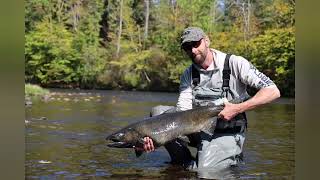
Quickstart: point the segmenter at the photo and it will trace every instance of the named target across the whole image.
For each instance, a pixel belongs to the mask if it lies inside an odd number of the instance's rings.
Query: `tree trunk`
[[[250,15],[251,8],[251,4],[250,0],[244,0],[242,1],[238,1],[238,4],[237,4],[241,11],[241,15],[243,20],[242,30],[243,28],[243,37],[244,41],[247,41],[249,39],[250,31],[250,19],[251,13]]]
[[[77,31],[78,23],[80,19],[80,15],[81,1],[78,1],[73,4],[71,4],[71,9],[72,19],[72,23],[74,31]]]
[[[119,57],[120,47],[120,43],[122,31],[122,23],[123,19],[121,18],[123,18],[122,14],[123,4],[123,0],[120,0],[120,6],[119,21],[119,27],[118,31],[117,44],[117,48],[116,55],[117,59]]]
[[[146,48],[145,45],[146,47],[146,42],[148,38],[148,33],[149,17],[149,4],[150,4],[149,0],[144,0],[145,4],[145,21],[144,36],[144,49]]]

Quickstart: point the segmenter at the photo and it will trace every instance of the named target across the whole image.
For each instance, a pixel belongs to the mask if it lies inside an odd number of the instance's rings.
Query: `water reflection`
[[[175,105],[178,94],[168,93],[135,92],[113,91],[67,91],[55,90],[55,93],[47,103],[36,99],[31,107],[26,108],[26,159],[25,163],[26,171],[26,179],[92,179],[99,177],[109,179],[183,179],[212,178],[218,176],[240,179],[252,179],[270,177],[277,179],[292,179],[294,172],[294,105],[290,99],[282,99],[275,103],[263,107],[248,113],[249,125],[244,151],[244,163],[225,172],[216,172],[208,171],[204,173],[185,171],[180,167],[169,164],[170,159],[165,149],[161,147],[152,153],[143,154],[140,158],[136,158],[133,149],[115,149],[106,147],[105,137],[110,133],[124,126],[148,116],[151,107],[158,105]]]

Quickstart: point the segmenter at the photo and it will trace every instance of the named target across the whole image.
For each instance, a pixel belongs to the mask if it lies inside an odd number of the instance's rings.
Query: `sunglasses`
[[[196,48],[200,46],[202,39],[201,39],[198,41],[187,42],[182,45],[182,49],[186,51],[193,49],[191,48]]]

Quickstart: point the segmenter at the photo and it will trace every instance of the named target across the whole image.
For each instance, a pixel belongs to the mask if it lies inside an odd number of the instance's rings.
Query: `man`
[[[179,139],[172,141],[165,146],[169,153],[173,162],[184,166],[191,169],[210,169],[215,168],[219,169],[229,167],[238,163],[241,159],[243,145],[245,138],[245,133],[247,124],[247,120],[244,112],[259,106],[270,102],[280,97],[280,93],[277,87],[269,78],[259,71],[249,62],[244,57],[233,55],[228,55],[220,51],[209,48],[210,40],[203,30],[197,27],[189,27],[184,30],[181,39],[181,47],[191,59],[194,64],[187,68],[181,77],[180,88],[180,92],[176,110],[181,111],[187,110],[199,106],[205,106],[213,102],[218,99],[225,98],[229,100],[248,96],[246,89],[247,85],[258,89],[258,92],[250,99],[239,104],[234,104],[227,102],[224,103],[224,108],[218,116],[217,123],[214,132],[210,133],[201,132],[189,136],[190,144],[197,148],[198,152],[196,158],[192,157],[190,152],[185,142]],[[151,138],[145,137],[144,150],[148,152],[154,151],[153,143]],[[166,110],[155,109],[157,115]]]

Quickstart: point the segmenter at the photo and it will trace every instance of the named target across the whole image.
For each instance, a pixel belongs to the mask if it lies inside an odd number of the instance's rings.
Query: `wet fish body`
[[[162,114],[139,121],[128,126],[108,136],[106,139],[114,142],[108,144],[109,147],[124,148],[143,147],[143,138],[148,136],[148,137],[152,138],[155,147],[159,147],[174,139],[187,135],[201,131],[208,132],[214,128],[216,123],[216,118],[211,118],[218,115],[223,108],[223,106],[209,106],[205,107],[200,107],[185,111],[170,113],[166,113]]]

